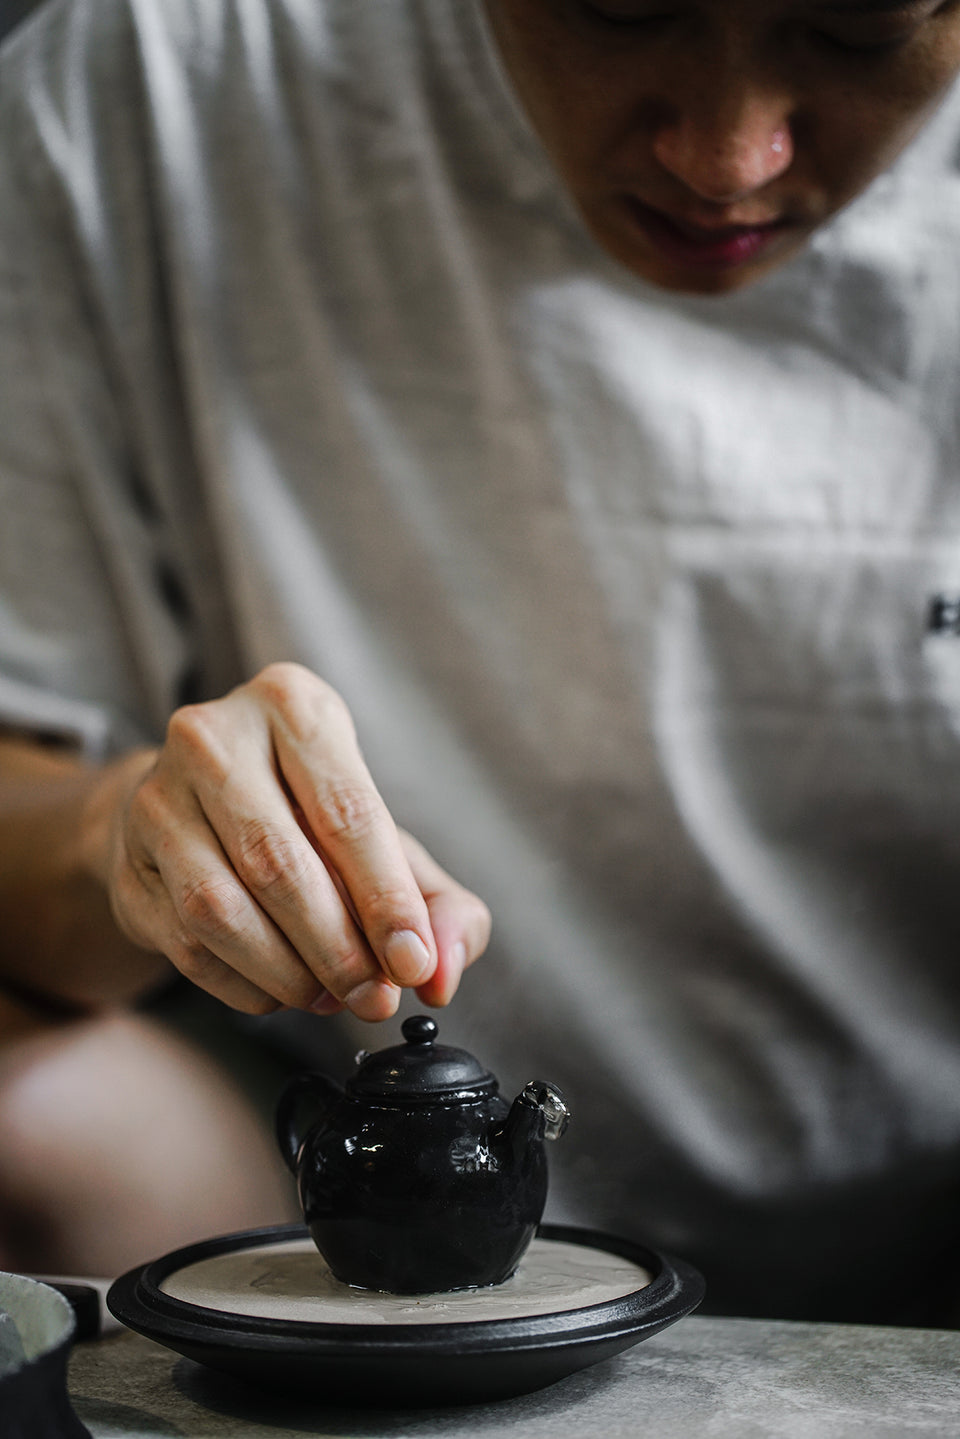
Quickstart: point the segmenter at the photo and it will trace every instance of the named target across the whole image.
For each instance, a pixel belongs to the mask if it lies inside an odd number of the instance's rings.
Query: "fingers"
[[[163,951],[187,977],[235,1008],[262,1013],[279,1005],[330,1012],[347,1003],[361,1019],[381,1020],[396,1012],[400,991],[385,975],[340,898],[330,876],[301,831],[272,775],[258,782],[256,758],[239,740],[228,778],[222,780],[215,767],[187,764],[182,753],[185,743],[196,744],[197,716],[183,715],[173,727],[167,750],[131,801],[126,838],[128,873],[117,882],[115,903],[125,931],[140,944]],[[313,927],[298,922],[304,908],[312,915]],[[187,770],[194,776],[192,788],[180,779]],[[234,774],[251,776],[247,785],[230,778]],[[298,896],[297,906],[286,901],[288,891]]]
[[[279,770],[316,845],[338,877],[359,926],[384,973],[401,986],[414,986],[427,980],[436,968],[437,953],[427,905],[412,871],[394,823],[361,757],[349,713],[339,696],[325,686],[305,691],[283,675],[268,677],[274,709],[273,737]],[[296,886],[288,897],[295,908],[301,900]],[[317,756],[322,747],[323,765],[317,765]]]
[[[439,1007],[449,1003],[457,989],[464,970],[480,957],[488,945],[491,931],[490,909],[477,896],[456,882],[412,836],[400,830],[402,844],[428,908],[438,953],[438,966],[428,981],[417,987],[418,997],[426,1004]]]
[[[484,905],[443,871],[411,837],[398,831],[361,757],[348,710],[333,690],[297,665],[274,665],[221,700],[184,708],[172,716],[166,742],[149,772],[138,776],[120,822],[110,892],[120,927],[139,944],[165,953],[186,976],[235,1008],[258,1014],[283,1006],[330,1013],[345,1005],[361,1018],[378,1021],[396,1013],[401,987],[412,987],[429,1004],[445,1004],[453,996],[464,968],[480,955],[489,938],[490,916]]]
[[[128,868],[127,892],[123,899],[128,911],[143,914],[134,937],[145,947],[164,952],[185,977],[235,1009],[262,1015],[281,1007],[309,1009],[318,1014],[332,1014],[343,1008],[344,1001],[320,983],[285,938],[255,906],[224,865],[201,866],[195,853],[181,864],[165,864],[162,870]],[[370,977],[359,982],[347,997],[358,1018],[381,1021],[396,1012],[400,991],[380,974],[371,960]],[[353,982],[338,975],[338,988]]]
[[[232,1007],[251,1014],[267,1014],[280,1006],[278,999],[253,984],[216,956],[182,925],[158,872],[127,865],[117,877],[113,898],[116,919],[125,934],[143,948],[163,952],[184,976]]]
[[[364,934],[345,905],[329,871],[299,827],[282,792],[268,774],[266,782],[241,784],[231,780],[213,790],[199,788],[204,820],[221,840],[226,862],[220,866],[229,875],[226,903],[237,908],[227,914],[225,944],[232,940],[240,946],[229,956],[239,969],[263,985],[270,973],[279,978],[290,970],[283,962],[288,956],[297,962],[302,987],[310,977],[344,1002],[361,1004],[365,1014],[373,993],[361,987],[383,982],[384,974]],[[195,894],[197,866],[193,863],[176,878],[179,893],[196,919],[205,920],[206,888]],[[306,1007],[305,997],[294,992],[281,994],[284,1003]],[[216,873],[213,854],[199,869],[203,875]]]

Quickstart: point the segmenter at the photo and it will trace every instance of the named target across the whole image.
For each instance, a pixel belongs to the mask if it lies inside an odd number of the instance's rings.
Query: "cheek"
[[[816,122],[821,143],[829,154],[831,135],[836,152],[847,157],[848,163],[874,175],[890,165],[929,120],[960,73],[960,16],[930,23],[902,48],[889,54],[889,59],[851,56],[851,72],[844,81],[838,73],[805,76],[804,97]]]
[[[879,87],[850,86],[799,107],[794,127],[799,169],[806,163],[817,172],[813,177],[839,202],[846,202],[887,169],[920,131],[938,105],[956,71],[940,77],[910,73]]]
[[[501,56],[515,90],[531,122],[561,173],[571,178],[592,168],[629,124],[646,84],[637,57],[611,54],[611,46],[590,43],[590,32],[574,33],[552,0],[486,0],[486,9]]]

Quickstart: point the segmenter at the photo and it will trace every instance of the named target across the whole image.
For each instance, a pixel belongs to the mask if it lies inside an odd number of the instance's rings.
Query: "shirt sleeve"
[[[113,259],[122,285],[123,245],[117,246],[118,205],[98,183],[98,142],[84,98],[93,83],[77,14],[90,6],[57,7],[50,24],[32,23],[5,48],[0,72],[0,727],[62,738],[98,758],[159,734],[190,666],[189,624],[175,597],[160,515],[144,481],[104,277]],[[73,26],[62,16],[73,8]]]

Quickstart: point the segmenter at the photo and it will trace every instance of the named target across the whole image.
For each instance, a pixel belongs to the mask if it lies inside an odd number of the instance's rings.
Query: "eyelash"
[[[848,41],[812,27],[808,32],[817,45],[834,54],[852,57],[878,57],[894,51],[906,43],[910,36],[908,31],[891,38],[866,42]],[[591,0],[578,0],[579,7],[589,20],[602,26],[617,29],[644,29],[650,32],[666,26],[672,18],[669,14],[614,15],[601,9]]]
[[[810,32],[820,46],[835,54],[844,56],[879,59],[894,52],[906,44],[912,36],[912,32],[903,32],[892,37],[864,42],[849,41],[822,31],[815,30]]]
[[[665,24],[669,21],[670,16],[662,14],[627,16],[616,16],[604,11],[589,0],[579,0],[579,8],[586,13],[589,18],[603,25],[619,28],[627,28],[652,27]]]

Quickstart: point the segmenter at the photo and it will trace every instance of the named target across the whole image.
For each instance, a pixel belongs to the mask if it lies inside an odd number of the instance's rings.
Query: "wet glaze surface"
[[[160,1287],[171,1297],[221,1312],[287,1320],[343,1324],[426,1324],[486,1321],[575,1310],[631,1294],[651,1283],[650,1272],[625,1258],[592,1247],[537,1238],[533,1241],[516,1274],[505,1283],[491,1288],[435,1295],[389,1295],[350,1287],[336,1280],[310,1240],[304,1238],[211,1256],[167,1275]]]

